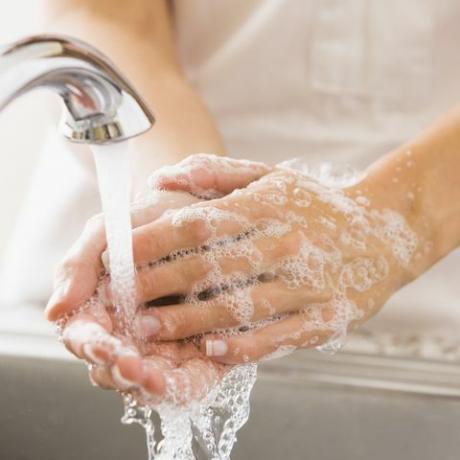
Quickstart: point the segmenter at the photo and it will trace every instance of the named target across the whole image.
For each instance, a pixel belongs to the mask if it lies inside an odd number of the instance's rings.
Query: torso
[[[456,48],[460,38],[460,3],[453,0],[439,2],[435,0],[390,0],[383,2],[368,0],[235,0],[231,2],[217,2],[210,0],[181,1],[174,2],[174,14],[178,45],[187,74],[216,117],[232,156],[240,156],[272,161],[298,156],[338,159],[365,164],[412,136],[460,100],[460,61]]]

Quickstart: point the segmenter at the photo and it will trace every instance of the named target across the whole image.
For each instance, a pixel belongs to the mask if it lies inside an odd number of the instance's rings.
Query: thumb
[[[234,189],[244,188],[252,182],[271,172],[273,168],[263,163],[246,160],[242,160],[208,154],[196,154],[188,157],[175,165],[162,167],[153,173],[148,180],[149,187],[161,190],[179,190],[188,192],[203,199],[213,199],[231,193]]]

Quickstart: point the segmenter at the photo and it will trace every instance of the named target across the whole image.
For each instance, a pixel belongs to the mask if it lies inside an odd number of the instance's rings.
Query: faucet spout
[[[93,47],[81,41],[69,37],[41,35],[21,40],[0,49],[0,111],[22,94],[38,88],[48,88],[59,94],[65,106],[64,114],[61,124],[61,130],[64,136],[71,141],[90,144],[102,144],[120,141],[136,136],[150,129],[154,122],[154,116],[140,96],[109,60]]]

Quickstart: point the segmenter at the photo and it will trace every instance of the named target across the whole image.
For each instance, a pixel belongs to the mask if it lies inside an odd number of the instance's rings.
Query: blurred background
[[[54,98],[43,92],[37,92],[25,96],[16,101],[0,114],[0,139],[2,140],[0,150],[0,207],[1,211],[0,226],[0,271],[3,263],[6,245],[18,216],[18,212],[28,190],[28,185],[39,158],[46,131],[48,106],[57,103]],[[3,6],[0,18],[0,43],[4,44],[15,40],[23,36],[43,31],[43,16],[38,0],[16,0],[12,2],[7,2],[7,6]]]

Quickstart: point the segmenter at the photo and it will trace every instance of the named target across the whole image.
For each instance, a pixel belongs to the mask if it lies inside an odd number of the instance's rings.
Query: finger
[[[135,228],[139,227],[159,218],[166,211],[191,205],[200,201],[197,198],[188,193],[168,191],[152,191],[146,197],[134,202],[131,206],[131,217],[132,227]]]
[[[135,356],[126,356],[118,358],[109,372],[106,366],[95,366],[91,373],[92,378],[98,386],[131,392],[144,401],[157,404],[164,401],[172,402],[176,404],[184,404],[191,401],[202,399],[218,383],[224,372],[224,366],[204,359],[199,349],[191,343],[168,343],[166,344],[152,344],[145,350],[156,354],[142,358]]]
[[[278,352],[300,348],[309,348],[316,347],[324,343],[333,336],[334,332],[325,325],[317,326],[303,313],[298,313],[272,323],[266,326],[238,335],[226,337],[218,336],[207,336],[203,338],[202,347],[207,356],[216,361],[228,364],[235,364],[251,362],[256,362]]]
[[[70,322],[64,329],[62,335],[63,342],[67,349],[77,357],[81,359],[85,359],[94,364],[104,364],[99,356],[95,355],[93,347],[97,344],[104,344],[104,341],[108,343],[111,338],[110,334],[92,317],[89,315],[82,315]]]
[[[224,368],[211,361],[200,358],[196,358],[185,361],[181,366],[171,369],[163,369],[158,366],[154,357],[145,362],[144,371],[143,389],[152,395],[164,401],[180,405],[193,401],[199,400],[206,396],[219,381],[223,373]]]
[[[219,196],[225,195],[236,189],[242,188],[270,172],[272,168],[262,163],[245,160],[241,160],[206,154],[199,154],[188,157],[176,165],[162,168],[155,172],[149,179],[149,187],[164,190],[181,190],[189,192],[201,197],[213,198]]]
[[[175,341],[173,342],[153,342],[145,343],[143,347],[143,352],[144,356],[149,357],[154,356],[158,362],[162,360],[165,369],[171,369],[178,366],[185,361],[196,358],[203,358],[203,354],[197,345],[191,341],[183,342],[185,341]]]
[[[65,347],[76,356],[89,362],[98,365],[104,365],[111,364],[118,356],[131,356],[137,354],[136,350],[127,342],[113,335],[91,315],[85,313],[71,319],[64,329],[62,337]]]
[[[144,226],[135,230],[133,236],[133,250],[135,263],[143,270],[146,265],[153,268],[153,271],[143,273],[155,273],[155,267],[174,275],[171,265],[160,265],[159,262],[177,262],[174,271],[183,264],[193,264],[195,260],[190,257],[194,255],[202,255],[214,263],[218,262],[225,272],[225,265],[232,266],[238,261],[239,270],[247,271],[251,266],[251,258],[262,258],[265,265],[280,258],[281,256],[294,255],[298,252],[303,235],[297,230],[287,230],[282,239],[272,237],[272,229],[265,219],[272,212],[269,207],[263,206],[254,207],[246,206],[251,196],[237,198],[230,197],[183,209],[173,214]],[[238,208],[238,214],[226,209]],[[250,224],[259,218],[263,219],[256,224]],[[180,289],[175,288],[171,293],[177,293]],[[245,264],[241,265],[242,260],[246,260]]]
[[[55,278],[55,288],[44,313],[49,321],[55,321],[61,316],[70,312],[73,308],[86,302],[94,292],[99,278],[104,270],[101,255],[106,247],[106,239],[103,215],[99,215],[89,219],[81,236],[72,247],[57,270]],[[148,202],[135,205],[131,212],[133,229],[159,218],[167,209],[175,208],[191,204],[198,200],[188,194],[158,192],[154,197],[150,197]]]
[[[141,356],[132,355],[122,356],[117,357],[115,364],[111,367],[111,375],[116,388],[121,391],[125,391],[138,389],[142,381],[143,376],[142,367],[142,360]]]
[[[103,273],[103,268],[100,256],[106,245],[102,215],[90,219],[80,237],[75,243],[67,254],[64,260],[58,268],[55,277],[55,286],[54,291],[46,307],[45,314],[48,320],[54,321],[75,307],[84,303],[95,292],[99,276]]]
[[[89,369],[89,377],[92,384],[99,387],[103,389],[109,389],[113,390],[117,388],[113,380],[110,369],[104,366],[91,366]]]
[[[241,255],[238,248],[221,247],[208,247],[203,255],[192,255],[178,258],[170,262],[157,264],[151,264],[137,270],[137,289],[138,301],[141,303],[168,296],[185,296],[199,289],[205,290],[204,285],[210,284],[212,280],[208,278],[215,269],[222,273],[222,284],[233,273],[237,272],[239,274],[250,273],[251,265],[247,255]],[[212,256],[206,254],[212,250]]]
[[[235,292],[221,295],[208,301],[161,307],[142,310],[138,315],[137,324],[140,335],[146,339],[157,340],[176,340],[215,330],[229,328],[272,317],[280,314],[297,311],[310,304],[326,302],[330,296],[328,292],[321,292],[304,288],[294,289],[287,289],[283,282],[275,280],[275,281],[242,288]]]
[[[197,256],[191,256],[193,257],[181,259],[175,262],[160,264],[151,268],[147,267],[137,271],[137,296],[140,303],[167,296],[184,294],[190,291],[195,283],[205,277],[211,269],[211,265],[201,257]]]
[[[238,287],[244,282],[244,278],[255,279],[254,273],[264,273],[264,277],[272,266],[281,260],[285,260],[288,256],[297,257],[302,241],[303,235],[297,231],[292,231],[280,237],[267,237],[262,233],[248,232],[216,240],[197,248],[187,249],[183,254],[167,256],[166,261],[150,262],[138,268],[137,279],[138,301],[141,303],[165,297],[178,296],[184,296],[202,291]],[[283,277],[288,275],[282,267],[276,271]],[[220,279],[212,275],[219,271]],[[304,263],[312,263],[307,258]]]
[[[136,264],[141,265],[164,258],[172,254],[180,254],[184,251],[188,251],[192,248],[200,248],[211,238],[226,237],[230,238],[251,228],[249,220],[234,212],[225,209],[225,202],[214,200],[205,204],[187,207],[170,214],[148,224],[133,230],[133,253]]]
[[[274,229],[279,231],[280,224],[278,211],[270,200],[263,202],[258,199],[265,190],[263,186],[255,189],[258,198],[255,197],[254,190],[248,188],[237,194],[231,194],[225,197],[194,205],[178,210],[156,221],[136,229],[133,233],[133,250],[135,262],[139,265],[159,260],[173,254],[181,253],[192,248],[196,249],[215,239],[227,240],[242,235],[273,233]]]

